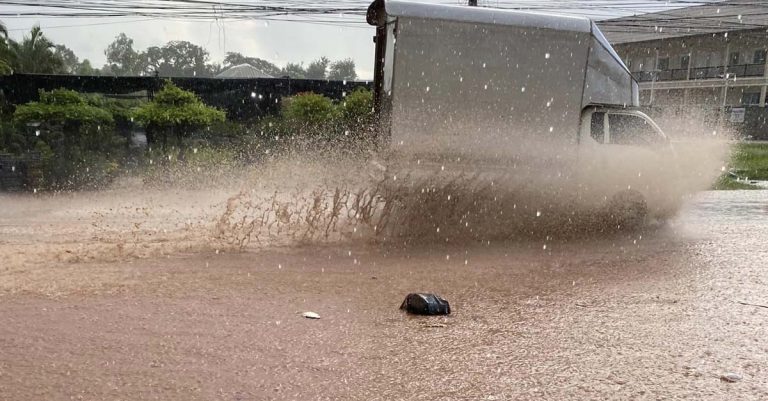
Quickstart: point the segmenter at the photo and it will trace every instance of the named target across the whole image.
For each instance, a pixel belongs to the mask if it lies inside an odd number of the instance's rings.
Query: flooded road
[[[640,233],[564,241],[445,245],[405,249],[361,243],[269,247],[240,253],[221,251],[192,234],[217,212],[226,197],[211,196],[209,209],[194,211],[200,221],[187,222],[185,210],[151,207],[148,227],[133,230],[161,237],[156,242],[133,241],[147,253],[67,258],[86,237],[111,252],[119,248],[108,234],[124,230],[136,221],[130,217],[108,229],[94,220],[93,208],[85,215],[76,214],[77,207],[30,212],[45,201],[0,200],[16,208],[14,213],[2,212],[0,249],[4,260],[15,260],[0,270],[0,400],[115,399],[331,400],[540,399],[768,399],[768,307],[768,294],[767,252],[764,243],[768,235],[768,191],[723,191],[698,194],[668,227]],[[452,303],[451,317],[424,318],[407,316],[397,309],[405,294],[418,291],[437,292]],[[64,257],[50,258],[28,254],[51,244]],[[128,207],[118,196],[114,204],[95,203],[104,209]],[[730,384],[719,377],[728,373],[738,374],[742,380]],[[320,321],[301,318],[304,311],[318,312]],[[145,213],[133,202],[130,213]],[[70,227],[68,232],[56,232],[58,226]],[[191,194],[179,193],[179,203]]]

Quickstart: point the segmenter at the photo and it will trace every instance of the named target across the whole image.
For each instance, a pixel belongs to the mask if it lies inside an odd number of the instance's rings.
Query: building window
[[[764,49],[759,49],[754,52],[753,63],[756,64],[765,64],[766,60],[766,50]]]
[[[731,52],[729,56],[729,65],[732,66],[739,65],[740,63],[740,56],[739,52]]]
[[[760,101],[760,93],[758,92],[755,92],[751,93],[743,93],[742,95],[741,104],[747,106],[755,105],[759,105]]]
[[[657,69],[663,71],[669,70],[669,60],[668,56],[663,58],[659,58],[658,60]]]
[[[680,63],[681,69],[688,69],[690,64],[690,55],[682,55],[680,59]]]

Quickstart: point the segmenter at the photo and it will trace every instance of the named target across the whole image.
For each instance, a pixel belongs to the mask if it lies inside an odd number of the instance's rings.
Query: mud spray
[[[295,153],[257,165],[219,168],[211,166],[189,168],[183,181],[176,177],[159,186],[158,180],[123,179],[108,190],[96,192],[0,196],[0,250],[5,271],[21,266],[57,262],[107,261],[191,252],[219,252],[242,251],[266,246],[355,241],[392,246],[416,246],[423,244],[540,239],[556,241],[622,231],[624,222],[609,208],[614,193],[633,188],[643,190],[650,214],[661,220],[671,218],[688,196],[709,186],[724,167],[728,148],[725,140],[689,136],[674,145],[674,153],[642,152],[622,156],[625,168],[606,169],[596,161],[586,164],[587,180],[570,172],[518,164],[513,158],[490,168],[485,164],[465,160],[391,165],[384,171],[368,158],[363,159],[305,152]]]

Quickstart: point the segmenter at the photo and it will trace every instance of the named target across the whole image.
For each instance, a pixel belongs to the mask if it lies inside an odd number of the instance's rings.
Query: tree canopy
[[[357,79],[357,75],[355,69],[355,62],[350,58],[345,59],[331,63],[329,71],[327,78],[333,80],[353,80]]]
[[[36,25],[32,29],[29,35],[24,36],[21,42],[9,40],[9,47],[11,54],[11,66],[14,71],[29,73],[58,73],[63,72],[64,64],[63,60],[55,53],[55,46],[48,38],[44,36],[40,27]]]
[[[241,53],[233,52],[228,52],[225,57],[223,66],[225,69],[242,64],[248,64],[271,76],[276,77],[281,76],[281,69],[276,65],[266,60],[260,58],[243,56]]]
[[[162,89],[157,93],[152,101],[143,105],[135,112],[134,117],[138,122],[146,126],[169,128],[173,127],[194,128],[204,127],[215,122],[221,122],[225,120],[225,112],[206,105],[193,93],[180,89],[168,80]]]
[[[330,64],[330,60],[326,57],[321,57],[321,58],[310,63],[307,68],[305,74],[307,79],[325,79],[326,77],[328,65]]]
[[[199,46],[187,41],[171,41],[161,47],[155,46],[149,48],[143,53],[144,71],[144,75],[153,75],[156,71],[159,76],[166,77],[178,76],[183,77],[209,77],[219,70],[218,66],[208,64],[209,56],[208,51]]]
[[[4,24],[0,20],[0,75],[4,75],[12,73],[11,58],[11,53],[9,48],[8,39],[8,34],[7,29]]]
[[[218,74],[221,70],[242,64],[248,64],[273,77],[289,76],[298,79],[325,79],[352,80],[357,78],[354,61],[349,59],[332,62],[326,57],[322,57],[309,63],[306,67],[301,63],[288,63],[282,68],[271,62],[257,57],[246,56],[237,52],[228,52],[221,65],[210,61],[210,54],[205,48],[187,41],[171,41],[161,46],[152,46],[142,51],[134,48],[134,40],[123,33],[119,34],[105,49],[106,62],[101,69],[95,68],[88,59],[80,60],[73,50],[62,44],[55,44],[45,36],[39,26],[35,26],[19,43],[8,38],[5,26],[0,22],[0,74],[9,74],[13,72],[63,74],[133,76],[145,76],[158,75],[164,77],[210,77]]]
[[[103,109],[90,105],[82,95],[75,91],[63,89],[58,89],[48,92],[40,90],[40,101],[19,105],[14,112],[14,121],[21,124],[32,123],[91,125],[111,125],[113,121],[112,115]]]
[[[107,59],[107,66],[110,74],[122,76],[127,75],[139,75],[143,72],[142,57],[133,47],[134,40],[129,38],[124,32],[117,36],[113,42],[108,45],[105,51],[105,55]]]

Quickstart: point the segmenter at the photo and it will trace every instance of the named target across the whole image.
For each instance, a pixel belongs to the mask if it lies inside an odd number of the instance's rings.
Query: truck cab
[[[582,120],[580,138],[582,142],[604,145],[613,145],[652,148],[664,147],[669,145],[669,140],[659,126],[646,114],[636,110],[617,108],[592,106],[586,108],[582,113]]]

